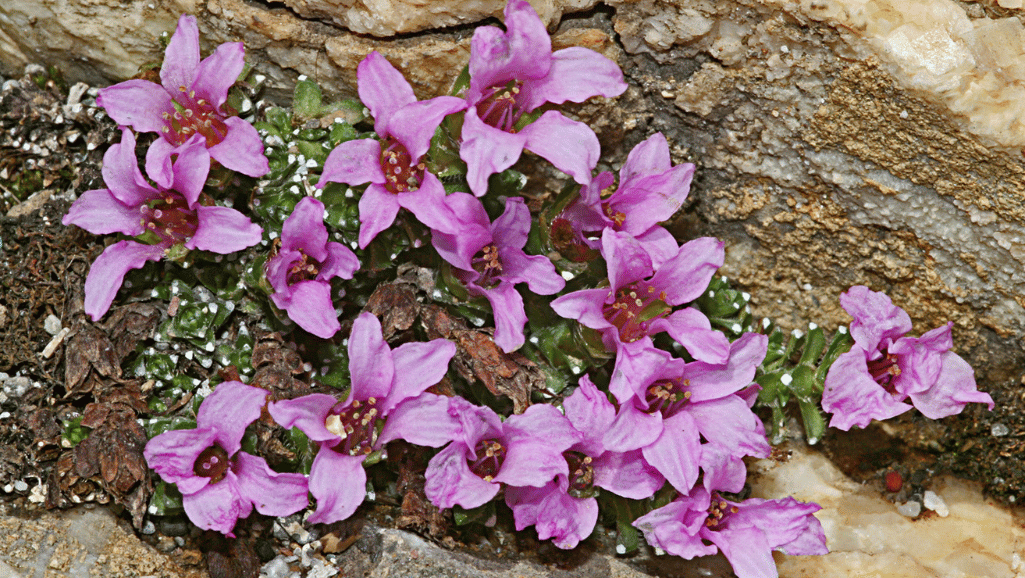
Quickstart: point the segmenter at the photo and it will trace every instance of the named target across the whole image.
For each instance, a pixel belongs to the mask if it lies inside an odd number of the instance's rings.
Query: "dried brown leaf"
[[[87,323],[81,323],[68,342],[65,355],[66,361],[65,386],[68,396],[88,393],[95,386],[95,382],[86,380],[91,370],[95,371],[99,376],[119,378],[121,374],[120,367],[120,360],[116,357],[113,345],[104,332],[95,326]]]
[[[515,413],[522,413],[530,404],[530,395],[544,386],[545,380],[541,370],[527,358],[517,353],[505,353],[495,344],[491,335],[484,331],[469,329],[463,321],[451,315],[440,306],[430,305],[422,308],[422,318],[429,338],[446,338],[458,345],[454,360],[456,371],[468,381],[479,380],[494,395],[508,397],[513,403]]]
[[[391,340],[396,334],[409,330],[412,326],[419,314],[420,305],[417,301],[415,293],[412,287],[406,284],[398,283],[393,283],[379,286],[369,298],[364,310],[372,313],[381,321],[383,336],[386,341]]]

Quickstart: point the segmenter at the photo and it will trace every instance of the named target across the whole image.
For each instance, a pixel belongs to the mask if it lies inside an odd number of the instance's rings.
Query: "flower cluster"
[[[865,427],[874,419],[881,420],[897,416],[915,407],[928,418],[937,419],[960,413],[968,403],[986,403],[991,410],[995,404],[988,394],[977,390],[972,368],[959,356],[951,351],[953,344],[951,333],[953,323],[932,330],[919,337],[906,336],[911,329],[911,319],[904,310],[892,304],[890,297],[862,286],[856,286],[840,296],[841,305],[854,318],[849,329],[855,342],[851,350],[839,356],[826,377],[822,403],[825,410],[833,414],[829,426],[848,431],[852,426]]]
[[[686,559],[722,551],[740,578],[776,575],[771,551],[816,555],[827,551],[816,505],[793,500],[736,499],[746,485],[745,459],[770,455],[764,424],[754,411],[771,339],[760,332],[718,331],[699,301],[725,259],[725,243],[709,236],[680,242],[662,226],[687,200],[695,166],[672,163],[666,137],[655,133],[632,149],[617,174],[598,171],[599,139],[587,125],[567,117],[556,105],[621,95],[627,87],[616,63],[583,47],[553,51],[544,26],[526,0],[508,2],[504,28],[481,26],[472,37],[467,84],[454,95],[419,100],[400,71],[374,51],[357,68],[358,94],[373,119],[322,156],[323,169],[307,196],[296,186],[290,215],[268,232],[205,188],[212,164],[257,178],[271,170],[257,131],[225,106],[227,93],[244,67],[241,44],[225,44],[200,61],[196,20],[182,15],[156,83],[135,79],[103,90],[98,101],[123,128],[122,140],[107,151],[102,172],[108,189],[85,191],[63,220],[95,233],[126,235],[99,255],[86,280],[85,311],[96,321],[108,311],[127,272],[164,257],[179,261],[192,249],[224,254],[270,243],[253,261],[250,291],[293,321],[305,355],[347,347],[347,388],[335,392],[307,367],[314,392],[291,398],[233,380],[221,382],[198,408],[195,428],[170,430],[150,439],[144,457],[166,483],[178,485],[185,511],[198,526],[231,535],[237,521],[252,512],[285,516],[315,504],[309,523],[332,523],[352,517],[367,497],[368,471],[399,441],[427,448],[424,494],[437,508],[472,510],[503,499],[519,531],[534,525],[539,537],[571,549],[593,533],[603,501],[637,501],[647,512],[629,520],[651,545]],[[411,327],[389,345],[381,321],[369,312],[356,313],[339,285],[362,273],[360,259],[378,249],[398,230],[412,239],[418,258],[461,292],[446,302],[456,308],[469,300],[492,311],[495,357],[520,351],[545,365],[527,311],[543,311],[575,336],[558,346],[584,343],[599,361],[567,372],[562,388],[535,396],[512,416],[473,393],[465,373],[448,371],[463,345]],[[910,317],[882,294],[854,286],[840,301],[852,317],[853,348],[837,356],[824,381],[823,405],[841,430],[901,414],[913,405],[930,419],[956,414],[969,402],[994,403],[976,388],[970,366],[951,350],[951,325],[909,338]],[[567,186],[548,221],[533,215],[548,193],[497,195],[489,189],[519,158],[527,149],[566,175]],[[257,421],[279,425],[310,445],[309,474],[273,471],[264,459],[241,450],[246,428]],[[359,233],[345,240],[326,223],[335,183],[358,202]],[[145,177],[135,160],[136,136],[129,128],[159,134],[146,152]]]

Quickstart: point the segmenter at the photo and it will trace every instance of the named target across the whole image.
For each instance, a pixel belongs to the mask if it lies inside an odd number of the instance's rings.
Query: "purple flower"
[[[568,463],[569,475],[560,474],[543,487],[507,487],[505,491],[506,504],[512,509],[517,531],[535,524],[540,540],[551,538],[557,547],[571,549],[592,532],[598,515],[598,504],[594,496],[598,487],[624,497],[640,500],[650,497],[664,484],[665,478],[645,461],[640,450],[624,452],[607,451],[602,440],[615,418],[615,408],[587,377],[580,378],[578,389],[564,401],[565,414],[575,429],[582,434],[582,439],[562,454]]]
[[[596,136],[585,124],[570,120],[557,111],[549,111],[527,126],[517,129],[516,125],[522,116],[546,103],[581,102],[594,96],[615,97],[627,89],[622,73],[615,63],[593,51],[578,46],[551,52],[551,41],[543,24],[533,8],[524,0],[510,0],[505,9],[505,31],[493,26],[478,27],[472,37],[469,67],[470,85],[465,96],[468,107],[463,126],[460,156],[468,165],[468,184],[476,196],[486,194],[488,177],[512,166],[525,148],[544,158],[582,184],[588,183],[601,151]]]
[[[147,235],[156,244],[144,244],[134,241],[123,240],[107,247],[93,264],[85,282],[85,311],[95,322],[107,312],[128,270],[142,267],[146,261],[159,261],[168,249],[179,246],[225,254],[236,252],[261,241],[262,229],[236,210],[224,207],[200,204],[200,196],[210,168],[209,153],[199,136],[195,135],[177,150],[177,159],[165,169],[161,166],[164,160],[155,156],[152,146],[147,154],[146,169],[158,188],[151,186],[141,174],[135,156],[135,135],[125,128],[121,142],[110,147],[104,156],[102,174],[109,189],[91,190],[83,193],[62,220],[64,225],[77,225],[94,234],[122,233],[130,236]]]
[[[601,249],[601,232],[606,228],[629,233],[646,249],[656,269],[676,253],[678,247],[672,235],[658,224],[671,218],[687,199],[695,165],[688,163],[672,167],[667,140],[661,133],[656,133],[633,149],[620,171],[618,188],[612,173],[603,172],[581,188],[581,197],[567,208],[561,217],[569,220],[578,237],[592,249]],[[615,191],[607,194],[612,187]]]
[[[719,549],[730,562],[738,578],[769,578],[779,576],[771,553],[773,549],[790,555],[828,554],[822,525],[812,514],[822,508],[816,504],[799,502],[792,498],[777,500],[749,499],[742,502],[732,502],[702,487],[698,487],[663,507],[656,509],[634,521],[633,525],[642,531],[648,543],[670,554],[688,559],[713,554]]]
[[[381,436],[384,441],[401,438],[414,444],[431,447],[447,446],[430,460],[426,473],[425,495],[439,508],[450,508],[456,505],[469,509],[483,505],[495,497],[502,485],[542,487],[558,475],[569,476],[569,468],[563,454],[580,439],[580,435],[555,407],[545,404],[533,405],[522,414],[512,416],[503,422],[491,408],[473,405],[461,397],[449,398],[425,393],[417,402],[404,404],[396,410]]]
[[[551,305],[555,312],[600,332],[606,348],[618,354],[613,377],[612,391],[631,386],[614,383],[621,378],[633,385],[640,381],[635,372],[643,372],[661,352],[655,350],[650,335],[666,331],[696,359],[710,363],[724,363],[729,355],[729,342],[722,333],[713,330],[707,317],[695,308],[672,310],[676,306],[695,300],[703,293],[715,271],[723,264],[724,244],[715,238],[699,238],[680,246],[675,254],[655,270],[652,259],[642,245],[628,233],[607,229],[602,232],[602,252],[607,262],[610,287],[576,291],[555,299]]]
[[[863,286],[855,286],[840,297],[841,306],[854,318],[849,329],[855,342],[851,350],[839,356],[829,370],[824,385],[823,408],[834,415],[829,425],[847,431],[853,426],[865,427],[874,419],[887,419],[908,411],[912,406],[904,403],[907,399],[928,418],[936,419],[960,413],[967,403],[986,403],[991,411],[995,404],[989,394],[977,390],[973,371],[969,364],[950,350],[953,346],[951,331],[953,323],[932,330],[919,337],[904,336],[911,328],[911,319],[904,310],[893,305],[891,299],[883,293],[874,292]]]
[[[306,331],[325,339],[332,337],[340,328],[332,301],[330,279],[337,276],[349,280],[360,265],[354,253],[342,244],[328,241],[328,233],[323,222],[325,210],[321,202],[311,197],[303,197],[283,224],[280,247],[277,253],[266,262],[267,277],[275,291],[270,297],[278,308],[286,311],[291,319]]]
[[[270,171],[268,161],[263,152],[263,144],[255,128],[238,116],[229,116],[223,108],[228,92],[244,69],[244,49],[241,42],[221,44],[210,56],[200,61],[199,37],[196,18],[190,15],[182,15],[166,49],[160,73],[161,85],[142,79],[133,79],[98,91],[97,102],[119,125],[128,126],[139,132],[158,132],[162,138],[153,143],[154,154],[167,165],[174,150],[199,134],[209,149],[209,156],[227,168],[254,177],[259,177]]]
[[[486,297],[492,307],[496,328],[494,338],[496,344],[506,352],[514,351],[524,344],[523,328],[527,320],[522,299],[514,284],[526,282],[532,292],[541,295],[551,295],[563,289],[565,282],[549,259],[542,255],[527,255],[523,250],[527,240],[531,221],[529,211],[521,197],[507,198],[504,213],[492,224],[479,200],[469,195],[453,195],[451,199],[452,206],[466,223],[464,230],[457,235],[435,231],[432,236],[432,243],[442,257],[457,269],[457,276],[465,283],[469,293]]]
[[[606,448],[617,451],[640,450],[646,461],[657,469],[680,492],[689,492],[698,478],[699,466],[706,471],[706,485],[714,478],[719,480],[719,488],[734,492],[741,491],[747,471],[741,459],[745,456],[766,457],[770,452],[762,423],[737,393],[751,384],[758,366],[765,357],[768,339],[764,335],[748,333],[731,344],[728,360],[720,364],[669,359],[664,364],[652,366],[637,389],[614,391],[621,404],[614,422],[607,426],[603,441]],[[709,470],[716,470],[715,476],[708,474]]]
[[[351,384],[349,397],[341,403],[333,395],[313,394],[291,400],[272,402],[268,408],[274,420],[286,428],[297,427],[320,446],[311,468],[309,484],[311,493],[317,500],[317,508],[308,520],[312,523],[329,523],[346,519],[354,513],[365,497],[366,476],[363,463],[367,456],[391,440],[378,437],[382,423],[405,400],[416,398],[443,377],[456,350],[454,344],[440,338],[426,343],[406,343],[392,350],[384,340],[380,323],[374,315],[364,312],[354,321],[348,344]]]
[[[145,447],[144,456],[148,463],[166,482],[176,484],[183,497],[184,508],[190,520],[202,529],[215,530],[234,538],[232,530],[237,520],[249,516],[254,506],[262,514],[273,516],[288,516],[308,506],[307,483],[305,475],[293,473],[277,473],[271,470],[264,459],[239,451],[246,427],[260,417],[268,392],[236,381],[228,381],[220,384],[201,404],[197,416],[197,428],[190,430],[172,430],[152,438]]]
[[[431,228],[454,234],[460,230],[459,220],[447,206],[444,187],[435,175],[427,171],[423,159],[430,147],[430,141],[444,117],[465,107],[465,102],[460,98],[444,96],[418,102],[412,88],[399,71],[377,52],[371,52],[359,65],[357,70],[358,92],[361,100],[370,110],[375,120],[375,130],[383,141],[365,139],[343,142],[328,155],[318,188],[331,181],[355,185],[370,183],[359,201],[360,222],[359,246],[364,249],[376,235],[391,226],[400,208],[405,208],[414,214],[419,221]]]

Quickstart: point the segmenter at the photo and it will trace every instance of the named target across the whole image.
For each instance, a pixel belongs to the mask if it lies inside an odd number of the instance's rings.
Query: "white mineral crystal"
[[[897,508],[898,513],[909,518],[916,518],[921,512],[922,504],[917,501],[912,500],[898,505]]]
[[[935,511],[940,517],[947,517],[950,513],[947,505],[941,497],[931,490],[927,490],[924,494],[923,499],[923,504],[925,508]]]

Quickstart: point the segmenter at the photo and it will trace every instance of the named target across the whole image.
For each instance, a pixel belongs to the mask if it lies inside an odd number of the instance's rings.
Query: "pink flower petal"
[[[311,440],[319,442],[336,442],[340,439],[338,435],[326,429],[325,425],[327,417],[331,411],[339,402],[335,397],[327,394],[316,393],[289,400],[284,400],[272,402],[268,405],[268,410],[271,416],[278,424],[287,429],[297,427],[305,433]]]
[[[912,406],[897,400],[873,380],[868,370],[865,351],[856,344],[851,350],[839,356],[830,368],[825,380],[822,404],[824,410],[833,414],[829,426],[846,431],[855,426],[864,428],[874,419],[883,420],[891,418],[910,410]]]
[[[233,171],[253,177],[261,177],[269,172],[269,162],[263,151],[263,143],[256,129],[246,121],[236,116],[231,116],[223,120],[228,129],[227,133],[221,142],[209,148],[209,155],[223,166]]]
[[[467,182],[472,192],[478,197],[483,196],[488,191],[488,176],[501,172],[509,168],[518,160],[527,141],[524,135],[517,133],[508,133],[485,124],[477,117],[477,112],[471,109],[466,112],[461,135],[463,140],[460,150],[460,158],[468,164]]]
[[[308,520],[310,524],[332,523],[349,518],[364,500],[366,495],[366,473],[362,464],[366,456],[343,455],[329,448],[321,447],[311,467],[309,482],[310,493],[317,499],[317,507]]]
[[[305,508],[308,504],[308,483],[305,475],[297,473],[279,473],[272,471],[264,459],[244,452],[239,452],[235,456],[232,468],[238,477],[237,486],[241,498],[252,503],[260,514],[279,517],[288,516]]]
[[[351,279],[356,271],[360,268],[360,264],[355,254],[347,247],[339,243],[333,242],[326,243],[326,248],[328,255],[326,260],[322,264],[321,270],[317,277],[318,280],[327,280],[335,277],[339,277],[343,279]]]
[[[159,434],[147,442],[143,453],[148,465],[158,473],[166,482],[176,484],[181,492],[186,495],[198,491],[209,483],[210,478],[195,475],[194,466],[200,454],[215,443],[218,433],[211,429],[188,429],[184,430],[172,430]]]
[[[523,330],[527,320],[522,297],[513,284],[504,282],[494,287],[486,289],[480,288],[473,285],[469,286],[472,293],[485,295],[491,306],[495,323],[494,343],[505,352],[509,353],[520,348],[525,341]]]
[[[469,509],[483,505],[495,497],[501,486],[497,483],[488,482],[470,472],[464,445],[454,442],[437,454],[429,461],[426,473],[425,494],[435,506],[444,509],[451,508],[456,505]]]
[[[698,430],[692,418],[687,413],[680,413],[663,422],[663,431],[657,440],[641,450],[645,460],[661,473],[677,491],[683,493],[690,492],[697,480],[700,455],[700,439]]]
[[[371,397],[382,400],[390,394],[395,373],[395,366],[390,348],[383,338],[380,321],[372,313],[364,312],[357,317],[353,324],[348,343],[349,367],[351,378],[351,388],[348,400],[366,400]]]
[[[420,160],[429,149],[436,130],[446,116],[462,110],[466,107],[466,101],[461,98],[449,96],[440,96],[424,101],[411,103],[397,110],[388,118],[384,129],[386,133],[380,133],[381,120],[374,124],[381,136],[392,136],[405,147],[414,163]]]
[[[243,500],[239,494],[234,473],[229,470],[221,481],[207,486],[195,493],[183,496],[183,506],[188,517],[199,529],[219,531],[229,537],[234,537],[232,531],[238,519],[246,517],[252,512],[252,504],[247,500]]]
[[[594,96],[615,97],[625,92],[627,87],[621,70],[615,62],[590,49],[579,47],[570,47],[551,53],[551,68],[543,78],[523,83],[522,106],[527,110],[533,110],[546,103],[560,104],[568,101],[580,103]]]
[[[188,202],[190,207],[196,204],[205,184],[210,168],[210,154],[201,135],[195,134],[185,143],[176,149],[178,155],[173,164],[173,182],[170,188],[182,194]]]
[[[161,83],[170,94],[178,94],[182,88],[188,89],[192,87],[200,61],[199,33],[196,18],[184,13],[179,19],[175,33],[172,35],[165,51],[165,57],[160,71]]]
[[[480,98],[482,91],[491,87],[501,86],[515,79],[541,78],[548,74],[551,66],[551,39],[539,17],[529,3],[523,0],[511,0],[506,6],[504,13],[505,31],[493,26],[478,27],[472,36],[469,68],[471,83],[467,96],[468,101],[475,104]]]
[[[105,183],[113,196],[127,206],[137,207],[160,195],[144,178],[138,166],[138,162],[135,155],[136,141],[134,134],[130,130],[122,129],[122,141],[110,147],[104,155],[104,160],[101,172]]]
[[[322,202],[312,197],[304,197],[295,206],[289,217],[284,221],[281,236],[281,248],[291,250],[301,250],[315,260],[322,262],[327,259],[327,253],[328,233],[324,224],[325,208]]]
[[[188,86],[196,92],[196,99],[202,99],[213,105],[218,111],[223,112],[222,106],[226,100],[229,89],[236,83],[244,68],[244,48],[242,42],[221,43],[214,52],[198,63],[193,83]]]
[[[121,126],[129,126],[137,132],[160,132],[166,123],[161,114],[174,112],[171,95],[160,85],[146,80],[133,79],[105,88],[99,89],[96,100],[97,105],[103,108],[110,117]]]
[[[405,400],[417,397],[430,387],[440,382],[448,370],[449,362],[456,353],[456,344],[444,339],[435,339],[428,342],[411,342],[403,344],[391,352],[395,369],[393,385],[386,399],[378,405],[382,415],[388,415],[391,410]]]
[[[221,254],[229,254],[258,244],[262,239],[262,229],[243,214],[232,208],[216,206],[201,206],[197,207],[198,226],[195,235],[185,243],[187,248],[205,250]]]
[[[94,261],[86,278],[84,310],[93,321],[98,321],[108,310],[123,282],[125,276],[129,270],[141,268],[146,262],[160,260],[164,254],[163,246],[156,245],[145,245],[132,241],[123,240],[107,247],[99,257]]]
[[[419,396],[400,403],[388,413],[388,418],[378,439],[378,444],[382,445],[397,439],[402,439],[417,445],[438,448],[458,438],[462,430],[460,421],[448,411],[450,398],[425,392]]]
[[[324,164],[324,168],[320,179],[317,184],[317,188],[322,188],[327,182],[336,182],[348,184],[353,186],[368,183],[382,184],[386,182],[385,176],[381,168],[381,147],[379,141],[372,139],[360,139],[342,142],[330,152]]]
[[[380,53],[373,51],[364,58],[357,67],[358,94],[361,101],[367,106],[375,120],[375,131],[382,136],[388,135],[383,125],[401,108],[416,102],[417,99],[411,86],[401,73]]]
[[[230,457],[241,449],[241,440],[247,427],[259,418],[269,392],[263,389],[247,385],[237,381],[226,381],[219,384],[210,395],[206,397],[200,406],[197,416],[197,427],[218,431],[217,441]]]
[[[641,450],[633,450],[628,452],[606,452],[595,458],[591,465],[594,469],[594,485],[600,487],[613,493],[631,499],[645,499],[654,495],[664,484],[667,479],[656,469],[645,461]]]
[[[542,157],[564,173],[569,174],[578,184],[588,184],[600,154],[600,146],[597,137],[588,125],[567,118],[558,111],[547,111],[531,124],[525,127],[518,133],[527,139],[523,147]]]
[[[361,223],[358,239],[359,248],[364,249],[382,231],[390,227],[393,223],[401,207],[396,196],[388,191],[383,185],[371,184],[364,192],[358,203],[360,223]]]
[[[330,339],[341,329],[331,297],[331,288],[329,282],[314,280],[305,280],[291,285],[290,289],[291,297],[285,309],[290,319],[307,332],[323,339]]]
[[[141,215],[138,207],[128,207],[114,197],[108,189],[84,191],[78,198],[61,221],[65,226],[76,225],[94,234],[100,235],[114,233],[123,233],[130,236],[142,234],[145,229],[141,221]]]

